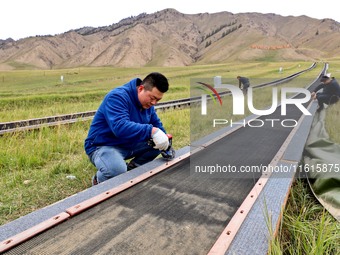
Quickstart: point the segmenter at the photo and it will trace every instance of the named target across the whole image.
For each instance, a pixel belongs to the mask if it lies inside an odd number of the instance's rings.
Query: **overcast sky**
[[[130,16],[136,16],[143,12],[148,14],[168,8],[173,8],[182,13],[189,14],[203,13],[205,12],[212,13],[226,11],[236,14],[246,12],[274,13],[285,16],[294,15],[292,16],[306,15],[310,17],[319,19],[330,18],[340,22],[340,14],[335,0],[325,0],[321,1],[305,0],[285,0],[281,1],[275,0],[186,0],[157,1],[153,0],[59,0],[52,1],[46,0],[5,0],[1,2],[0,27],[0,39],[6,39],[10,37],[16,40],[25,37],[39,35],[53,35],[65,32],[69,30],[88,26],[97,27],[110,25]]]

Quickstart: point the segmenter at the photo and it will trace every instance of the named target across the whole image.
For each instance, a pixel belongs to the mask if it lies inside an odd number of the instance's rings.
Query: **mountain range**
[[[228,12],[188,14],[181,13],[174,9],[166,9],[150,14],[143,13],[139,15],[126,18],[117,23],[108,26],[98,27],[85,27],[68,31],[62,34],[27,37],[16,41],[11,39],[0,40],[0,70],[23,69],[46,69],[69,68],[84,66],[104,66],[127,67],[160,66],[183,66],[195,64],[204,64],[221,63],[235,61],[322,61],[340,57],[340,23],[331,19],[316,19],[305,16],[285,16],[269,13],[243,13],[235,14]]]

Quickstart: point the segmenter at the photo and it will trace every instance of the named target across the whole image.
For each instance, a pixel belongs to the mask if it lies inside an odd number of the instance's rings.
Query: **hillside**
[[[192,14],[183,14],[173,9],[167,9],[151,14],[141,14],[135,17],[126,18],[115,24],[99,28],[87,27],[76,29],[60,34],[52,36],[38,36],[21,39],[16,41],[9,39],[0,41],[0,69],[18,69],[22,68],[45,69],[66,68],[82,66],[105,66],[128,67],[151,66],[180,66],[196,64],[220,63],[230,61],[248,61],[261,60],[276,61],[293,60],[318,61],[340,56],[340,23],[330,19],[319,20],[303,16],[295,17],[291,16],[285,17],[274,14],[246,13],[236,14],[228,12]]]

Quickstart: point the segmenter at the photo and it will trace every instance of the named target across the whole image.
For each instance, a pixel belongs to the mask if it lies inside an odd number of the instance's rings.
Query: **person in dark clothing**
[[[154,106],[158,101],[162,99],[163,95],[168,89],[169,85],[166,77],[160,73],[154,72],[146,76],[143,80],[136,78],[125,84],[112,90],[106,95],[98,109],[92,121],[84,146],[91,163],[97,168],[97,173],[92,178],[92,186],[97,184],[155,159],[161,152],[169,147],[169,139],[164,128],[162,123],[156,113]],[[149,139],[153,139],[154,147],[150,146]],[[128,159],[132,159],[128,164],[124,161]]]
[[[329,105],[336,103],[339,99],[340,95],[340,88],[339,84],[335,78],[333,77],[331,78],[327,76],[322,76],[321,81],[320,79],[321,82],[314,90],[311,95],[312,98],[318,100],[318,104],[319,106],[317,110],[320,111],[324,108],[324,104]],[[323,88],[322,92],[317,93],[317,92]]]
[[[247,94],[247,91],[250,85],[249,79],[247,77],[237,76],[237,78],[239,81],[239,88],[242,89],[243,93],[246,94]]]

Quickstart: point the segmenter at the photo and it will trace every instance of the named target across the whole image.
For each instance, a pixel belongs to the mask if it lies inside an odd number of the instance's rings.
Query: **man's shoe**
[[[317,108],[317,112],[319,112],[324,109],[324,106],[322,105]]]
[[[92,178],[92,186],[94,186],[98,184],[97,176],[95,174]]]
[[[137,165],[132,161],[130,161],[127,165],[127,171],[129,171],[139,166]]]

